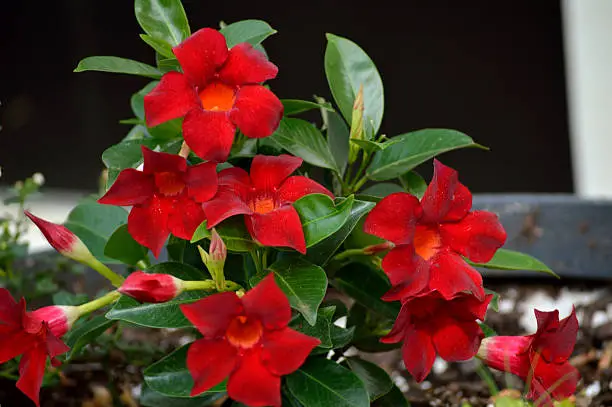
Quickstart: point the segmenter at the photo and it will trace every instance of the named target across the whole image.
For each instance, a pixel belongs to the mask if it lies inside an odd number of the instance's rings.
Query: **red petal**
[[[39,395],[44,375],[46,364],[47,355],[44,344],[39,344],[22,356],[19,366],[19,372],[20,376],[16,386],[29,398],[39,407]]]
[[[436,290],[448,301],[461,293],[470,293],[481,301],[485,298],[482,277],[474,268],[469,265],[459,256],[451,252],[442,251],[430,261],[430,274],[429,289]]]
[[[261,356],[258,350],[252,350],[247,352],[241,357],[238,368],[230,375],[227,387],[228,396],[232,399],[239,402],[253,407],[266,406],[281,406],[280,381],[280,377],[273,374],[262,364]]]
[[[229,191],[233,193],[238,194],[241,198],[246,199],[252,187],[250,175],[244,170],[237,167],[233,167],[219,171],[218,178],[219,188],[223,187],[225,191]]]
[[[205,28],[199,30],[173,49],[173,51],[178,60],[185,75],[192,84],[200,87],[206,84],[223,64],[228,57],[228,50],[225,38],[220,32],[210,28]]]
[[[461,221],[453,223],[443,223],[439,226],[443,244],[448,245],[455,251],[475,262],[487,262],[491,260],[498,248],[502,247],[506,240],[507,235],[503,227],[499,221],[497,215],[486,211],[476,211],[468,213]]]
[[[131,235],[137,242],[151,250],[157,259],[164,245],[169,234],[168,223],[168,218],[173,206],[171,200],[161,198],[156,195],[154,195],[149,202],[143,205],[133,207],[128,217],[128,230]]]
[[[301,158],[284,154],[277,156],[256,155],[253,159],[250,169],[250,176],[253,186],[259,190],[272,190],[279,187],[288,176],[301,166],[303,161]]]
[[[146,123],[148,127],[153,127],[170,120],[185,116],[191,110],[200,106],[200,102],[198,95],[194,86],[188,82],[187,78],[182,74],[178,72],[168,72],[162,76],[160,83],[151,90],[148,94],[144,96],[144,106]]]
[[[575,312],[574,308],[571,314],[559,322],[558,317],[558,311],[546,312],[535,310],[538,327],[536,334],[532,335],[533,339],[532,346],[535,349],[541,349],[542,356],[547,362],[562,363],[568,360],[572,353],[575,345],[578,328],[578,321]]]
[[[249,85],[240,87],[236,94],[236,99],[234,104],[234,108],[230,113],[230,118],[238,127],[245,136],[252,138],[260,138],[267,137],[273,134],[278,127],[284,111],[284,107],[276,95],[261,85]]]
[[[427,376],[431,370],[436,356],[435,348],[432,343],[432,339],[428,333],[420,330],[408,329],[405,334],[404,341],[402,348],[402,355],[405,366],[417,382],[422,382]]]
[[[245,223],[252,237],[261,244],[265,246],[282,247],[289,247],[293,248],[302,254],[306,254],[306,245],[301,222],[297,211],[291,205],[287,205],[264,214],[254,213],[245,217]]]
[[[465,216],[471,207],[471,195],[468,190],[459,183],[458,178],[458,173],[453,169],[442,164],[438,160],[434,160],[434,175],[421,201],[424,214],[423,222],[429,222],[456,221]]]
[[[290,328],[285,328],[280,330],[268,331],[263,338],[262,357],[263,364],[274,374],[279,375],[286,375],[298,369],[304,362],[312,350],[321,343],[319,339],[311,337]]]
[[[201,205],[184,195],[182,197],[174,201],[174,206],[168,218],[168,228],[174,236],[187,240],[191,240],[196,229],[206,218]]]
[[[364,224],[364,231],[397,244],[407,244],[413,242],[415,226],[422,212],[418,199],[410,194],[402,192],[398,192],[389,195],[378,202],[368,215]]]
[[[409,305],[403,305],[394,323],[390,332],[385,336],[380,339],[380,343],[397,343],[402,341],[404,337],[407,326],[410,321],[411,313]]]
[[[548,363],[541,360],[537,365],[533,376],[532,387],[527,397],[535,401],[539,400],[538,406],[543,406],[547,404],[542,404],[542,400],[546,400],[545,393],[550,393],[555,400],[561,400],[569,397],[575,393],[578,380],[580,375],[577,369],[567,362],[562,364]],[[543,389],[539,389],[535,382],[540,382]]]
[[[13,330],[9,332],[4,332],[0,329],[0,364],[3,364],[19,355],[20,355],[32,348],[36,342],[36,336],[28,333],[22,330]],[[0,328],[4,326],[0,324]]]
[[[46,337],[46,345],[47,353],[50,358],[54,358],[59,355],[63,354],[69,351],[70,349],[62,340],[55,336],[51,330],[47,326],[48,330]],[[58,366],[59,364],[54,364],[54,366]]]
[[[242,302],[248,315],[259,319],[266,329],[280,329],[286,327],[291,317],[291,311],[289,302],[286,296],[281,290],[276,283],[273,273],[270,273],[242,297]]]
[[[208,224],[209,229],[225,219],[238,214],[251,214],[252,210],[248,206],[245,201],[251,188],[249,175],[241,168],[234,167],[220,171],[218,175],[218,191],[215,197],[211,200],[202,204],[203,209],[206,214]]]
[[[14,300],[12,296],[8,290],[4,288],[0,288],[0,325],[12,325],[21,326],[21,311],[22,307]]]
[[[263,82],[277,76],[278,69],[274,64],[269,61],[263,53],[253,48],[251,44],[245,43],[240,43],[230,49],[228,58],[219,73],[219,77],[222,81],[236,86]]]
[[[180,305],[181,310],[187,319],[192,322],[205,338],[212,339],[223,336],[231,320],[243,312],[243,308],[241,300],[232,292],[223,292],[206,297],[193,303]]]
[[[116,180],[106,194],[97,201],[102,204],[125,206],[136,205],[144,203],[152,197],[155,191],[155,186],[154,179],[149,175],[135,169],[131,168],[121,171]]]
[[[188,167],[185,177],[185,180],[189,196],[194,198],[198,202],[205,202],[211,199],[216,194],[218,185],[216,167],[215,163],[202,163],[197,165]]]
[[[445,360],[451,362],[468,360],[475,356],[477,352],[484,335],[480,327],[475,321],[467,322],[460,322],[454,319],[447,317],[437,317],[436,324],[438,327],[433,335],[433,342],[437,352],[440,357]]]
[[[427,287],[429,280],[429,263],[425,262],[421,257],[416,255],[412,245],[401,245],[392,249],[383,259],[382,264],[382,268],[389,278],[390,282],[394,287],[383,296],[383,300],[388,301],[400,300],[417,294]]]
[[[189,347],[187,355],[187,367],[193,379],[194,383],[191,393],[192,397],[208,390],[221,382],[235,369],[238,358],[237,349],[229,344],[225,339],[201,339],[196,341]]]
[[[279,198],[284,202],[293,202],[302,197],[309,194],[318,193],[328,195],[331,199],[335,198],[331,192],[315,181],[309,178],[302,176],[293,176],[286,179],[281,185],[279,192]]]
[[[205,160],[217,162],[222,162],[226,160],[229,155],[234,138],[235,132],[235,126],[230,121],[226,112],[219,112],[205,111],[201,109],[194,109],[187,114],[183,123],[184,140],[197,156]]]
[[[185,172],[187,169],[187,164],[186,159],[180,156],[163,152],[157,152],[150,149],[145,146],[141,146],[144,161],[143,170],[144,173],[149,174],[164,172]]]
[[[450,314],[456,319],[466,321],[472,321],[476,319],[484,320],[489,304],[493,297],[493,294],[485,295],[484,300],[481,300],[472,295],[461,295],[452,301],[453,306],[450,310]]]

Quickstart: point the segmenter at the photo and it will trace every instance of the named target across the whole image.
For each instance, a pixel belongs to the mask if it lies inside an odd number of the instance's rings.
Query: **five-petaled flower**
[[[410,298],[405,301],[390,333],[380,340],[384,343],[394,343],[403,342],[402,349],[402,354],[406,369],[410,372],[417,382],[421,382],[429,373],[433,365],[436,355],[447,361],[462,361],[470,359],[476,355],[484,335],[476,320],[483,320],[492,295],[486,295],[483,301],[479,301],[473,295],[465,294],[460,294],[452,300],[445,300],[436,290],[426,294]]]
[[[235,167],[222,170],[218,175],[218,191],[215,197],[202,205],[210,228],[229,217],[244,213],[247,227],[252,237],[260,243],[267,246],[280,246],[291,247],[302,253],[306,253],[306,245],[300,217],[291,203],[308,194],[315,193],[325,194],[333,198],[332,193],[316,182],[304,176],[288,176],[303,164],[301,158],[287,155],[273,156],[258,155],[253,159],[250,170],[250,175],[242,169]]]
[[[128,231],[137,242],[150,249],[157,258],[170,232],[183,239],[190,240],[195,230],[205,219],[201,204],[214,196],[217,190],[216,164],[212,163],[202,163],[189,167],[184,157],[153,151],[143,146],[142,150],[144,161],[143,172],[132,168],[123,170],[106,194],[99,199],[99,203],[123,206],[133,205],[128,218]]]
[[[490,367],[517,375],[524,380],[529,390],[526,397],[534,401],[537,406],[553,406],[552,399],[561,400],[574,394],[579,376],[578,370],[568,362],[575,345],[578,326],[575,310],[565,319],[559,320],[559,311],[546,312],[535,310],[538,328],[535,334],[524,336],[495,336],[484,339],[478,352],[478,356]]]
[[[38,406],[39,402],[39,396],[48,357],[55,367],[60,363],[56,357],[70,350],[59,338],[67,332],[78,317],[79,313],[76,307],[60,306],[44,307],[32,312],[26,312],[26,304],[23,298],[18,304],[6,289],[0,287],[0,365],[20,355],[19,371],[20,377],[17,383],[17,387]]]
[[[485,295],[480,274],[461,257],[464,256],[475,262],[488,262],[506,240],[506,232],[495,214],[485,211],[471,211],[472,197],[468,189],[458,181],[458,173],[434,159],[434,176],[421,201],[412,195],[400,192],[389,195],[379,202],[366,218],[364,231],[392,242],[396,245],[383,259],[382,267],[394,287],[384,296],[385,300],[396,300],[414,295],[424,290],[437,290],[445,299],[451,299],[459,292],[470,292],[482,301]]]
[[[228,376],[227,391],[230,398],[251,406],[281,406],[280,386],[281,377],[299,369],[313,348],[320,344],[319,340],[296,331],[287,326],[291,316],[289,301],[276,283],[273,275],[269,274],[256,287],[249,291],[240,299],[234,292],[219,293],[202,299],[192,304],[181,305],[182,312],[193,323],[203,336],[189,347],[187,358],[187,366],[194,380],[191,396],[195,396],[211,388]]]
[[[219,31],[205,27],[172,49],[184,72],[169,72],[162,77],[160,82],[144,99],[147,126],[155,126],[166,121],[184,116],[183,131],[185,142],[202,159],[220,162],[227,160],[234,138],[237,126],[246,137],[259,138],[270,136],[277,128],[283,113],[283,105],[277,97],[260,83],[275,77],[278,70],[276,66],[267,60],[266,56],[247,43],[240,43],[228,50],[225,38]]]

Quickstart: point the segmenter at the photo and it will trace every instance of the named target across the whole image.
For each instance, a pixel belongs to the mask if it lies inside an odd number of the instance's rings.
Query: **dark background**
[[[311,1],[305,2],[269,1],[219,1],[183,0],[193,30],[249,18],[264,19],[280,32],[264,42],[271,60],[281,68],[277,79],[269,83],[280,98],[310,99],[314,93],[331,99],[323,69],[325,31],[350,38],[364,48],[376,63],[385,83],[386,110],[381,132],[394,135],[425,127],[446,127],[461,130],[493,151],[465,150],[444,155],[442,160],[460,170],[462,181],[476,192],[572,192],[565,90],[560,2],[551,0],[505,2],[476,1],[466,2],[366,2]],[[129,96],[147,83],[145,78],[91,72],[71,73],[81,58],[93,55],[116,55],[155,64],[153,52],[137,35],[141,32],[133,13],[132,0],[58,0],[51,2],[3,2],[0,14],[0,102],[0,125],[0,165],[3,169],[2,183],[12,182],[38,171],[45,173],[48,186],[94,190],[101,166],[100,153],[125,135],[130,128],[117,122],[130,117]],[[421,170],[427,176],[430,163]]]

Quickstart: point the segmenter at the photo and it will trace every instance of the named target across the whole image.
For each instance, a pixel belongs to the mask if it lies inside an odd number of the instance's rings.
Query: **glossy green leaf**
[[[163,303],[140,303],[134,299],[126,296],[122,296],[112,309],[106,315],[107,319],[121,320],[142,326],[156,328],[183,328],[192,327],[192,325],[184,316],[179,307],[180,304],[191,303],[206,295],[204,291],[188,291],[171,301]],[[167,262],[154,265],[145,271],[148,273],[156,273],[169,274],[184,280],[200,280],[206,276],[205,272],[188,265],[174,262]]]
[[[364,126],[366,137],[378,132],[381,124],[384,110],[384,94],[382,80],[374,64],[367,54],[355,43],[347,39],[331,34],[327,34],[328,43],[326,48],[324,64],[328,83],[334,99],[345,119],[350,123],[352,119],[352,110],[355,99],[363,84],[364,108]]]
[[[100,315],[80,324],[69,332],[63,340],[70,349],[69,353],[67,355],[67,359],[70,359],[79,354],[80,350],[86,345],[92,342],[96,339],[116,322],[111,320],[101,315]]]
[[[166,42],[150,36],[146,34],[140,34],[140,38],[147,44],[153,48],[156,52],[163,56],[167,58],[174,59],[175,57],[172,51],[172,47]]]
[[[316,322],[313,326],[309,324],[302,315],[295,318],[290,322],[290,327],[309,336],[318,338],[322,343],[317,348],[324,348],[328,350],[332,347],[331,330],[332,320],[335,310],[334,305],[329,307],[322,307],[317,312]]]
[[[283,257],[268,267],[274,274],[277,284],[285,294],[289,300],[291,307],[301,313],[310,325],[315,325],[317,317],[317,310],[325,295],[327,288],[327,277],[323,269],[297,256]],[[256,276],[251,279],[251,286],[255,286],[265,276]]]
[[[115,168],[120,170],[128,168],[134,168],[139,166],[143,162],[142,145],[152,148],[154,143],[148,140],[127,140],[107,148],[102,154],[102,160],[108,169]]]
[[[307,247],[311,247],[329,237],[340,229],[347,221],[350,215],[352,206],[354,199],[352,195],[336,204],[329,196],[322,194],[309,194],[295,201],[293,205],[300,217],[302,224]]]
[[[163,73],[167,73],[173,71],[182,72],[182,68],[181,68],[180,64],[176,58],[166,58],[160,54],[156,54],[157,60],[157,66],[159,70]]]
[[[191,390],[193,386],[193,380],[186,365],[186,359],[190,344],[180,348],[167,356],[148,367],[143,371],[145,383],[153,390],[167,396],[181,398],[189,398]],[[227,383],[223,382],[215,386],[203,394],[207,394],[225,392]]]
[[[372,196],[377,197],[383,198],[393,193],[400,192],[405,192],[403,188],[397,184],[391,183],[377,183],[363,190],[363,194]]]
[[[405,191],[413,195],[419,199],[422,198],[428,186],[426,182],[416,171],[410,171],[398,177],[401,184]]]
[[[394,385],[392,380],[385,370],[373,363],[357,357],[349,357],[346,361],[349,367],[363,382],[368,392],[371,402],[381,397],[390,391]]]
[[[386,148],[390,145],[385,143],[376,142],[369,140],[353,139],[353,138],[349,140],[358,146],[369,154],[384,150]]]
[[[78,204],[69,214],[67,219],[64,225],[81,239],[95,257],[99,260],[106,263],[119,263],[119,261],[110,258],[104,255],[104,249],[110,237],[118,227],[127,223],[127,218],[128,214],[123,208],[109,205],[104,205],[92,202]]]
[[[162,74],[157,68],[144,63],[123,58],[111,56],[94,56],[82,59],[74,70],[74,72],[96,71],[127,74],[143,76],[156,79],[160,78]]]
[[[278,129],[269,139],[275,142],[280,147],[292,154],[301,158],[305,161],[316,166],[338,171],[335,160],[321,132],[314,126],[308,122],[297,118],[283,118]]]
[[[104,250],[104,255],[130,265],[136,265],[137,262],[147,257],[148,249],[135,241],[128,231],[127,225],[122,225],[112,234],[107,243]]]
[[[369,407],[370,403],[367,391],[361,380],[349,370],[333,361],[322,358],[310,358],[301,368],[286,377],[286,384],[290,391],[300,402],[306,406],[331,407]]]
[[[475,266],[491,269],[504,270],[516,270],[542,272],[558,278],[560,277],[541,261],[527,254],[506,249],[498,249],[491,261],[484,263],[477,263],[469,262]]]
[[[348,162],[349,148],[349,129],[346,123],[339,113],[321,109],[321,113],[326,131],[327,141],[329,149],[335,159],[337,167],[340,171],[340,175],[343,176]]]
[[[281,101],[284,107],[284,115],[287,116],[294,115],[315,109],[322,109],[328,111],[334,111],[329,103],[320,103],[309,101],[293,99],[282,99]]]
[[[330,328],[330,335],[332,343],[332,349],[342,348],[350,343],[354,337],[355,327],[343,328],[334,324],[332,324]]]
[[[398,177],[426,161],[443,153],[461,148],[470,147],[485,148],[475,142],[468,136],[458,131],[445,129],[425,129],[397,136],[387,142],[393,144],[375,154],[366,172],[369,179],[381,181]]]
[[[250,19],[236,22],[223,27],[220,32],[225,36],[228,48],[231,48],[240,43],[246,42],[254,46],[258,45],[268,37],[278,32],[272,28],[269,24],[261,20]]]
[[[166,42],[172,47],[176,46],[190,36],[190,30],[186,14],[180,0],[135,0],[135,14],[138,22],[147,35],[160,42]]]
[[[393,385],[390,391],[385,395],[379,399],[375,401],[372,405],[374,407],[410,407],[410,404],[399,388],[397,386]]]
[[[234,252],[247,252],[251,251],[255,244],[244,224],[242,217],[234,217],[226,220],[215,226],[215,228],[224,241],[228,250]],[[206,220],[203,223],[198,226],[192,237],[191,242],[194,243],[206,238],[211,238],[211,233],[207,226]]]
[[[212,393],[208,393],[198,397],[188,398],[170,397],[157,392],[148,387],[145,382],[142,388],[142,392],[138,402],[144,407],[200,407],[212,405],[217,401],[225,396],[224,392]]]

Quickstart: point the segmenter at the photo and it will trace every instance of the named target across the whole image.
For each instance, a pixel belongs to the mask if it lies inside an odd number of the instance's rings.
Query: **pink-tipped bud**
[[[227,256],[227,249],[225,244],[220,236],[214,228],[213,228],[211,236],[211,241],[208,253],[198,245],[198,248],[203,262],[209,271],[215,283],[218,290],[220,291],[224,290],[225,284],[224,267]]]
[[[211,236],[211,243],[209,249],[211,261],[220,262],[224,263],[227,257],[227,248],[225,244],[220,236],[214,228],[213,228]]]
[[[363,249],[363,253],[366,255],[373,255],[392,249],[395,245],[391,242],[388,241],[383,243],[368,246]]]
[[[60,338],[70,330],[75,321],[79,318],[80,314],[78,307],[72,306],[47,306],[34,311],[30,313],[34,320],[35,321],[45,322],[49,328],[49,329],[56,337]]]
[[[183,281],[168,274],[150,274],[140,271],[136,271],[129,275],[118,290],[122,294],[129,296],[140,302],[159,303],[170,301],[180,295],[183,290]]]
[[[88,263],[95,259],[93,255],[81,240],[72,232],[64,226],[47,221],[34,215],[25,210],[25,215],[37,226],[51,246],[61,254],[67,257],[80,262]]]
[[[524,336],[493,336],[483,339],[479,348],[477,355],[486,365],[497,370],[504,371],[518,375],[528,370],[529,359],[519,356],[524,354],[529,345],[530,341],[528,337]]]

